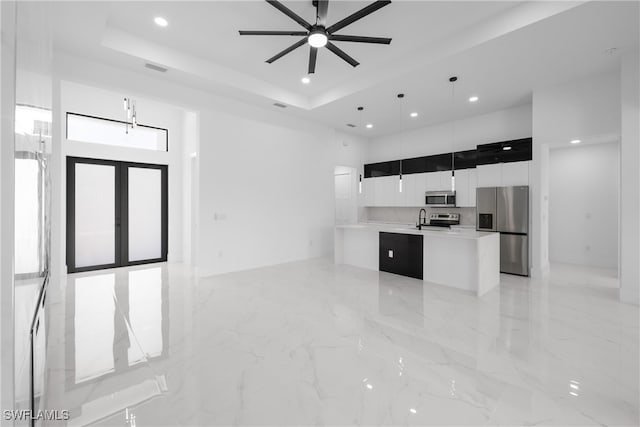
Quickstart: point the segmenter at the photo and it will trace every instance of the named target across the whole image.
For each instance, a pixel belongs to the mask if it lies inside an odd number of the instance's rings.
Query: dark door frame
[[[67,156],[66,171],[67,176],[66,225],[66,261],[68,273],[98,270],[119,267],[167,261],[168,247],[168,165],[162,165],[79,157]],[[77,163],[85,164],[106,165],[115,167],[115,183],[115,252],[114,263],[101,265],[80,267],[76,268],[75,263],[75,167]],[[128,234],[129,229],[128,218],[128,171],[130,167],[156,169],[161,170],[161,257],[147,260],[128,261]]]

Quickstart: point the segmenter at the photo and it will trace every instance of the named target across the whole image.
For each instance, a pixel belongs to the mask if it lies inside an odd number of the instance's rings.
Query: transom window
[[[66,122],[67,140],[80,142],[100,144],[139,149],[153,150],[158,151],[168,151],[168,130],[166,129],[139,124],[133,128],[122,121],[113,120],[74,113],[67,113]]]

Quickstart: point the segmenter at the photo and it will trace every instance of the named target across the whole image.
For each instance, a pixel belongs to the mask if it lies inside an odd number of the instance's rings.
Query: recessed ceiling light
[[[309,84],[311,81],[309,77],[305,76],[301,78],[301,82],[304,84]]]
[[[578,139],[573,139],[575,140],[571,140],[570,143],[573,144],[578,144],[582,141]]]
[[[479,96],[472,96],[469,98],[469,102],[477,102],[479,98],[477,97]]]
[[[370,129],[373,128],[373,124],[370,123],[366,125],[366,128]]]
[[[168,22],[165,18],[161,17],[155,17],[154,20],[155,24],[161,27],[165,27],[168,26]]]
[[[512,147],[510,146],[505,146],[502,148],[504,151],[508,151],[512,149]]]
[[[418,113],[417,112],[413,112],[410,114],[411,115],[409,116],[414,118],[418,116]]]

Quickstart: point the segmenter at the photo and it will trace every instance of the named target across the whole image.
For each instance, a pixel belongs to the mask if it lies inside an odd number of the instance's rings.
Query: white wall
[[[159,74],[141,68],[141,72],[128,71],[56,52],[56,69],[60,78],[146,99],[165,102],[198,113],[200,147],[197,151],[195,166],[198,170],[198,200],[194,201],[198,207],[192,239],[197,239],[197,254],[190,254],[197,262],[200,276],[302,259],[329,253],[333,247],[334,191],[333,186],[334,165],[357,167],[360,172],[364,161],[365,140],[338,132],[323,126],[284,114],[274,108],[261,108],[168,81]]]
[[[618,265],[619,144],[615,143],[579,145],[550,150],[549,162],[549,257],[551,262],[557,262],[616,269]]]
[[[640,56],[637,50],[625,56],[622,61],[621,74],[621,174],[620,259],[620,280],[621,284],[620,297],[622,301],[640,305],[640,136]]]
[[[452,122],[446,122],[406,132],[374,138],[370,142],[367,157],[367,163],[405,158],[409,158],[456,151],[475,149],[477,145],[507,140],[531,137],[532,133],[532,108],[530,104],[520,106],[460,120],[455,122],[455,139],[452,145]]]
[[[192,265],[196,265],[197,243],[197,231],[198,193],[199,189],[198,182],[198,159],[197,155],[199,148],[199,135],[200,129],[199,114],[195,112],[184,112],[183,121],[183,133],[182,137],[183,147],[183,190],[183,256],[184,262]]]
[[[334,199],[334,166],[339,165],[356,166],[348,162],[353,153],[341,144],[346,137],[331,130],[319,128],[305,131],[260,122],[215,111],[201,111],[201,142],[199,160],[201,166],[200,183],[200,218],[198,262],[199,274],[204,275],[233,271],[327,255],[333,251]]]
[[[619,140],[620,124],[620,94],[618,73],[610,73],[590,77],[585,79],[534,91],[533,96],[533,158],[530,181],[532,221],[532,276],[540,276],[546,274],[549,269],[549,149],[553,146],[567,146],[572,139],[580,139],[585,142],[610,142]]]
[[[119,120],[124,120],[123,99],[127,95],[136,99],[138,118],[139,123],[168,129],[169,141],[169,151],[165,152],[70,141],[63,137],[57,152],[61,166],[55,180],[60,186],[61,197],[53,197],[53,209],[59,212],[58,221],[54,223],[54,228],[60,228],[61,232],[53,243],[62,256],[57,258],[64,273],[66,246],[66,196],[66,156],[72,156],[168,165],[169,186],[168,191],[169,204],[168,221],[168,262],[181,262],[183,258],[183,172],[183,125],[184,111],[173,106],[142,98],[136,98],[135,94],[111,91],[72,82],[61,80],[60,105],[58,113],[62,126],[61,133],[65,135],[66,113],[71,112]]]

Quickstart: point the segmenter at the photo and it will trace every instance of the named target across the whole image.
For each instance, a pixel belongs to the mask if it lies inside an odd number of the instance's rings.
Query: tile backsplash
[[[365,220],[369,222],[399,223],[408,224],[413,224],[417,223],[420,209],[415,207],[366,207],[364,214]],[[476,209],[471,207],[459,208],[441,208],[425,207],[428,218],[431,213],[460,213],[460,225],[472,226],[475,227],[476,223]]]

